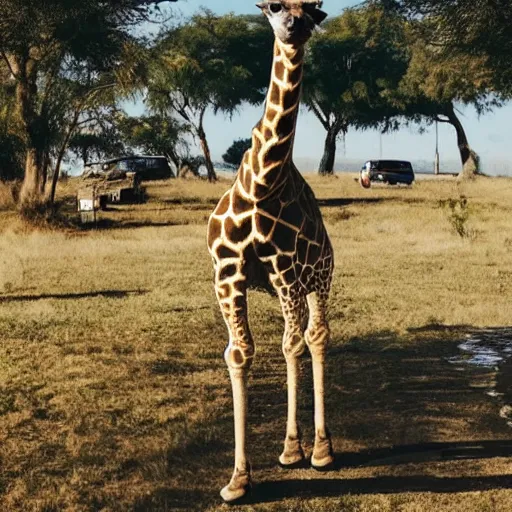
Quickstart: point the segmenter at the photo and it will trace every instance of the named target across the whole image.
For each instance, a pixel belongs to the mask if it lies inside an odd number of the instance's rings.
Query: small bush
[[[466,226],[469,218],[470,212],[467,198],[462,194],[457,200],[452,198],[445,200],[441,200],[439,204],[444,209],[448,210],[448,219],[454,231],[462,238],[467,238],[472,235],[472,231]]]
[[[72,227],[73,223],[60,212],[61,203],[51,203],[48,201],[33,201],[35,202],[26,203],[19,206],[19,211],[21,219],[34,227],[39,228],[63,228]]]
[[[342,209],[338,211],[337,211],[327,218],[332,222],[336,222],[335,223],[343,221],[350,220],[355,214],[352,212],[346,209]]]

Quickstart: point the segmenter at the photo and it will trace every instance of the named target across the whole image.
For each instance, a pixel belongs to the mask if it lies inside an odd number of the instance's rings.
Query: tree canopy
[[[398,11],[407,15],[412,19],[431,19],[434,23],[434,29],[431,33],[431,42],[453,52],[461,51],[466,54],[485,59],[488,65],[493,71],[493,87],[496,92],[505,92],[512,95],[512,37],[510,31],[512,24],[512,2],[507,0],[377,0],[388,9]]]
[[[337,139],[340,134],[346,134],[350,127],[357,129],[377,128],[390,129],[393,116],[398,115],[395,105],[387,99],[387,90],[396,89],[407,69],[408,59],[404,41],[404,27],[400,18],[376,6],[346,10],[344,14],[325,24],[324,31],[313,39],[307,56],[304,89],[304,100],[308,108],[313,112],[327,132],[324,153],[319,169],[322,174],[333,173]]]
[[[415,120],[420,114],[429,121],[437,121],[451,124],[456,132],[462,167],[462,175],[470,177],[478,171],[478,157],[469,144],[466,133],[457,113],[457,105],[471,105],[480,114],[500,105],[500,97],[493,93],[493,73],[488,64],[487,59],[459,50],[456,55],[419,37],[420,33],[427,33],[431,21],[425,20],[416,24],[427,25],[426,30],[417,29],[410,31],[408,45],[411,57],[407,71],[400,84],[398,95],[404,102],[403,109]]]
[[[166,156],[175,166],[176,175],[178,175],[181,168],[188,160],[190,156],[189,151],[189,145],[185,138],[188,132],[187,127],[175,119],[167,116],[151,115],[153,116],[130,117],[126,117],[119,122],[118,127],[124,142],[127,147],[136,152]]]
[[[210,180],[216,179],[204,126],[204,117],[207,109],[232,115],[243,102],[258,104],[264,99],[263,88],[267,85],[270,67],[272,41],[269,28],[257,18],[229,15],[218,17],[207,11],[193,17],[190,23],[171,30],[164,34],[154,50],[154,57],[149,76],[147,104],[153,112],[165,113],[169,116],[179,116],[189,127],[200,142]]]

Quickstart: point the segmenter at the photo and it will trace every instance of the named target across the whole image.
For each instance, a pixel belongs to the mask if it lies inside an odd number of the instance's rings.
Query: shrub
[[[462,238],[466,238],[471,236],[472,232],[468,229],[467,224],[470,213],[467,198],[462,194],[458,199],[449,198],[449,199],[440,201],[440,207],[448,210],[448,220],[456,233]]]
[[[59,229],[73,227],[73,219],[70,219],[63,215],[60,210],[62,205],[59,203],[52,203],[47,200],[43,201],[35,201],[32,203],[26,203],[20,206],[18,211],[22,220],[34,227],[43,229],[48,228],[52,229],[55,228]]]

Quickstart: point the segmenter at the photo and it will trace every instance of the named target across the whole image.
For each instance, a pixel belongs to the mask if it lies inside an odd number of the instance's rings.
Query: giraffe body
[[[333,252],[313,192],[293,164],[289,162],[282,171],[286,176],[279,188],[261,200],[250,199],[242,193],[239,175],[231,189],[223,196],[210,218],[209,227],[209,248],[216,270],[216,285],[220,305],[229,304],[238,291],[237,283],[243,283],[245,288],[262,288],[275,292],[282,299],[297,300],[315,292],[323,296],[328,295],[333,267]]]
[[[279,297],[285,321],[283,351],[287,364],[288,404],[287,430],[284,450],[279,459],[282,466],[293,467],[303,462],[305,457],[301,446],[296,407],[298,375],[298,360],[308,344],[312,356],[315,391],[315,443],[312,458],[313,467],[324,468],[333,463],[332,447],[325,425],[323,380],[325,349],[329,336],[329,329],[326,319],[326,307],[333,271],[333,251],[313,192],[293,163],[292,154],[302,81],[304,46],[314,27],[327,16],[309,1],[274,0],[260,5],[272,24],[276,37],[272,75],[263,118],[252,131],[252,146],[245,154],[234,184],[222,197],[210,218],[208,228],[208,247],[214,263],[216,295],[229,332],[229,340],[225,355],[232,383],[235,418],[235,470],[230,483],[220,493],[228,503],[244,496],[251,483],[250,466],[246,455],[245,438],[247,407],[247,373],[254,357],[255,349],[247,318],[247,291],[251,288],[264,288],[275,293]]]

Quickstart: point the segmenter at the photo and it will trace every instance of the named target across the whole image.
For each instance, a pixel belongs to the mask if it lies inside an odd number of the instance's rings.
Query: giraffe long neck
[[[282,183],[292,157],[296,125],[300,101],[303,70],[304,51],[303,47],[296,48],[290,45],[285,45],[276,39],[274,50],[274,57],[270,85],[266,101],[264,116],[252,131],[252,147],[245,155],[241,170],[241,183],[244,191],[256,200],[266,197]]]

